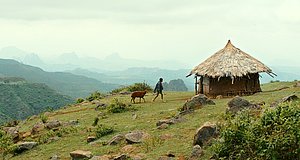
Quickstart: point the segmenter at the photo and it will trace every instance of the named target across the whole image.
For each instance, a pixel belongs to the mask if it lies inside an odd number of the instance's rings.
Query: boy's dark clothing
[[[155,93],[157,90],[158,93],[162,93],[163,87],[162,82],[159,81],[156,85],[154,91]]]

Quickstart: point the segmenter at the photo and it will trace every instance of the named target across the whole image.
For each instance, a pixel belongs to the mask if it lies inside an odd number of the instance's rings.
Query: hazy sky
[[[68,52],[74,52],[81,56],[91,56],[102,58],[113,53],[119,53],[122,57],[140,59],[165,59],[179,61],[193,67],[211,55],[224,47],[229,38],[235,46],[257,58],[267,65],[284,65],[299,66],[300,52],[300,0],[251,0],[246,1],[236,0],[146,0],[20,0],[0,0],[0,48],[8,46],[15,46],[24,50],[35,53],[43,57],[47,57]]]

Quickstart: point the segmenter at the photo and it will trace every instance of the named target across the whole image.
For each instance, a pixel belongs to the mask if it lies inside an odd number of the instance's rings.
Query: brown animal
[[[144,101],[145,103],[144,95],[145,97],[146,91],[136,91],[132,93],[131,96],[131,102],[135,103],[135,98],[138,98],[136,97],[140,98],[140,103],[141,101],[141,97]]]

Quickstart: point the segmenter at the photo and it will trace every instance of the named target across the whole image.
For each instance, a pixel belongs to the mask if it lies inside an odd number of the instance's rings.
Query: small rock
[[[30,131],[28,132],[24,132],[26,133],[22,134],[22,138],[26,138],[31,136],[31,132]]]
[[[133,121],[134,120],[137,119],[137,114],[134,113],[132,116]]]
[[[125,140],[125,136],[121,134],[119,134],[115,136],[114,137],[106,143],[109,145],[115,145],[121,143],[121,141]]]
[[[222,95],[218,95],[217,97],[216,95],[216,99],[222,99],[224,97]]]
[[[212,124],[208,122],[206,123],[197,130],[195,136],[194,134],[194,138],[193,145],[198,145],[202,146],[206,144],[209,144],[212,138],[214,138],[218,136],[218,133],[217,128],[215,124]]]
[[[12,137],[12,139],[17,140],[19,137],[19,127],[18,126],[16,127],[4,127],[3,129],[6,133]]]
[[[57,141],[61,138],[57,136],[53,136],[55,137],[50,137],[48,140],[48,142],[52,142]]]
[[[123,154],[118,156],[117,156],[112,159],[114,160],[128,160],[130,157],[125,154]]]
[[[196,159],[202,156],[203,152],[203,151],[200,145],[195,145],[193,148],[191,155],[190,159],[191,158],[192,159]]]
[[[50,160],[59,160],[61,158],[57,155],[54,155],[50,157]]]
[[[70,152],[70,155],[72,159],[73,160],[88,159],[92,158],[92,153],[90,151],[76,150],[72,152]]]
[[[127,145],[123,147],[122,146],[121,152],[124,153],[131,153],[137,150],[137,148],[132,145]]]
[[[166,129],[170,126],[168,124],[164,123],[162,124],[161,125],[156,128],[158,129]]]
[[[96,140],[96,137],[94,136],[90,136],[88,137],[87,138],[87,143],[89,143]]]
[[[299,99],[298,96],[297,96],[294,94],[287,96],[277,101],[272,103],[270,106],[271,107],[275,107],[279,105],[281,103],[283,103],[293,101]]]
[[[107,155],[103,155],[101,156],[94,156],[89,160],[110,160],[113,158],[111,156]]]
[[[143,142],[141,141],[145,138],[146,134],[144,132],[140,131],[134,131],[125,135],[125,140],[126,138],[127,143],[131,144],[134,143],[138,143]]]
[[[51,114],[51,112],[46,112],[45,111],[44,116],[49,117]]]
[[[95,111],[96,110],[101,110],[105,109],[108,105],[104,103],[96,103]]]
[[[174,136],[170,134],[164,134],[160,136],[160,139],[163,140],[167,140],[172,138]]]
[[[173,158],[171,157],[165,156],[161,156],[157,159],[160,160],[173,160]]]
[[[50,121],[46,123],[45,122],[45,127],[49,129],[57,128],[57,127],[61,126],[61,122],[57,120],[52,120],[54,121]]]
[[[170,157],[175,157],[175,153],[171,151],[168,151],[167,156]]]
[[[39,123],[36,123],[33,127],[31,131],[32,131],[32,134],[36,134],[43,130],[44,130],[45,126],[42,122],[37,122]]]
[[[300,87],[300,81],[297,81],[295,85],[293,86],[296,87]]]

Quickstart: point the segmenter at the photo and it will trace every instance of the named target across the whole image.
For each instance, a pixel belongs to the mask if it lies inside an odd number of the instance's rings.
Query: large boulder
[[[92,158],[93,155],[92,154],[90,151],[76,150],[71,152],[70,151],[70,155],[72,159],[73,160],[77,160],[88,159]]]
[[[230,112],[232,113],[236,113],[244,109],[251,108],[256,108],[256,105],[254,104],[252,104],[248,101],[238,96],[235,97],[231,100],[228,102],[228,106],[226,110],[226,113]]]
[[[217,126],[214,124],[208,122],[204,124],[204,125],[197,129],[196,134],[195,133],[194,138],[193,145],[198,145],[202,147],[205,145],[210,143],[212,139],[217,137],[218,135],[218,133]]]
[[[50,121],[46,123],[45,122],[45,127],[49,129],[57,128],[58,127],[62,125],[62,123],[61,122],[57,120],[52,120],[54,121]]]
[[[134,132],[127,133],[125,136],[125,138],[128,144],[139,143],[141,142],[148,136],[147,133],[140,131],[132,131]]]
[[[281,103],[289,102],[292,101],[297,100],[300,98],[294,94],[291,95],[287,96],[277,101],[272,103],[270,106],[271,107],[275,107],[279,105]]]
[[[183,105],[182,110],[182,111],[189,110],[194,110],[202,108],[205,105],[215,105],[215,103],[203,94],[199,94],[197,95],[196,95],[189,100]]]
[[[21,153],[27,150],[30,150],[38,145],[38,143],[36,142],[20,142],[16,144],[16,149],[14,150],[15,154]]]
[[[190,155],[190,160],[196,160],[200,158],[203,154],[203,151],[200,145],[195,145],[192,150],[191,157]]]

